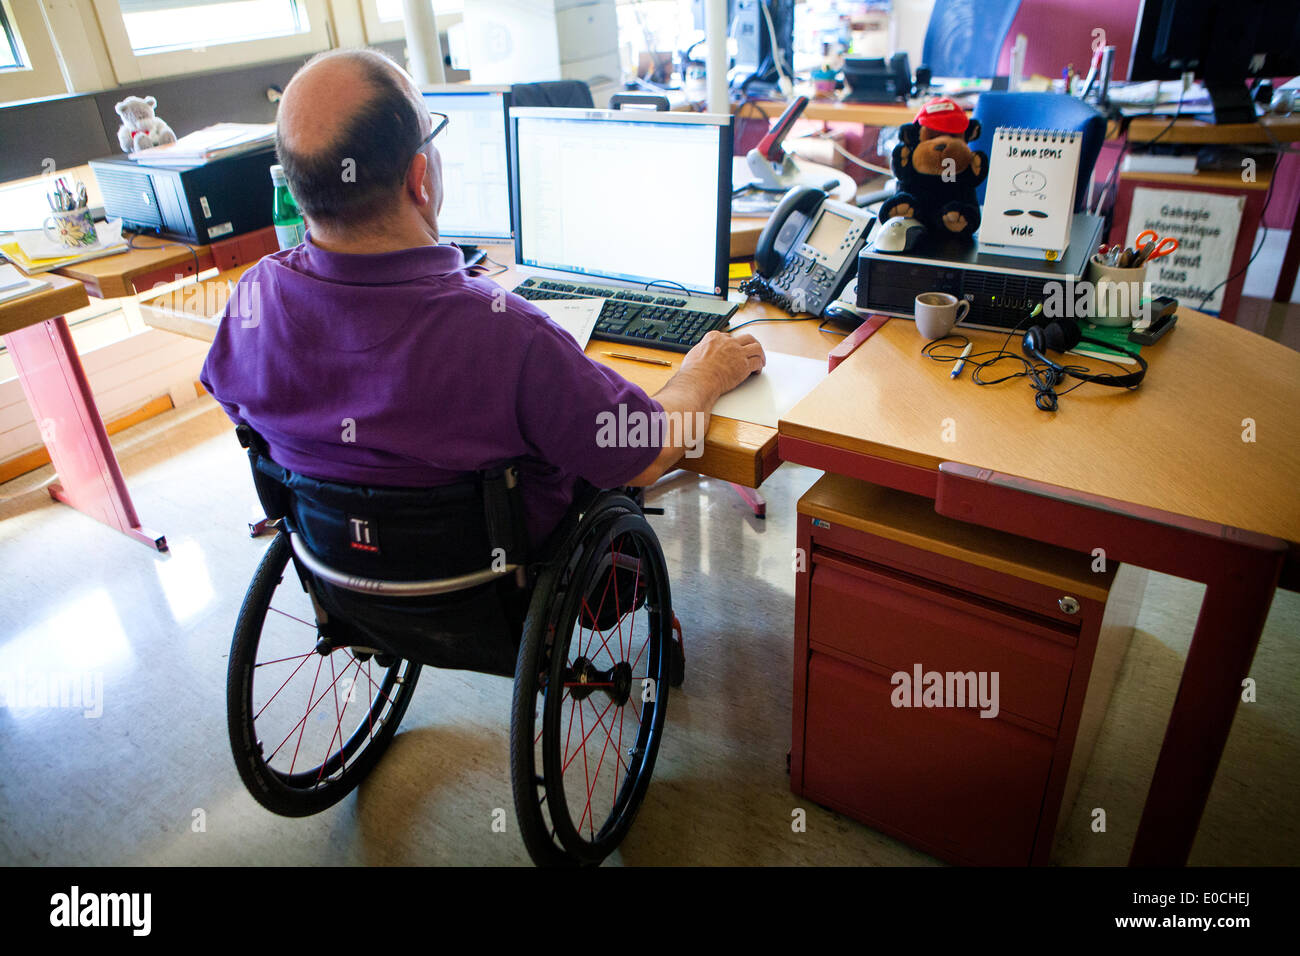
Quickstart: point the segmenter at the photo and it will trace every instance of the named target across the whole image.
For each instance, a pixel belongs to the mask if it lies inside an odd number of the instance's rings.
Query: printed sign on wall
[[[1217,314],[1221,310],[1232,259],[1246,197],[1211,193],[1143,188],[1134,188],[1131,213],[1125,240],[1130,244],[1143,230],[1152,229],[1161,237],[1171,236],[1179,240],[1179,248],[1169,255],[1149,262],[1146,276],[1151,297],[1166,295],[1178,299],[1181,305]],[[1217,287],[1215,294],[1202,306],[1204,295]]]

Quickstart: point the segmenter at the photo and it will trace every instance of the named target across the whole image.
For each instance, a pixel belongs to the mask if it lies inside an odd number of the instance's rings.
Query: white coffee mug
[[[927,292],[916,296],[914,316],[917,329],[926,340],[940,339],[948,335],[956,324],[968,314],[971,302],[943,292]]]

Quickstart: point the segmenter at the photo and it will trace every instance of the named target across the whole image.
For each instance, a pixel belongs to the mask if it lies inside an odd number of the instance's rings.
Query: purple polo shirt
[[[245,273],[226,310],[202,372],[201,381],[234,421],[248,423],[268,441],[273,459],[288,469],[313,477],[374,486],[420,487],[450,483],[476,470],[518,458],[530,538],[539,543],[567,511],[578,476],[602,488],[623,484],[654,462],[659,446],[600,447],[597,439],[601,412],[654,414],[662,410],[643,390],[585,356],[574,340],[534,305],[481,278],[468,277],[460,249],[444,244],[370,256],[327,252],[308,241],[265,258]]]

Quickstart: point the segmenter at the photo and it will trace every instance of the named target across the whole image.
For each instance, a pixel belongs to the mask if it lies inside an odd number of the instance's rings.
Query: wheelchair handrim
[[[543,727],[551,731],[544,735],[545,792],[553,828],[568,852],[588,862],[598,862],[616,846],[631,823],[652,773],[665,716],[667,685],[667,655],[671,621],[664,611],[671,606],[665,564],[654,538],[641,514],[625,514],[612,524],[574,566],[570,585],[560,605],[543,710]],[[648,627],[643,651],[646,655],[646,672],[657,684],[653,699],[638,710],[635,692],[619,708],[619,728],[616,735],[612,714],[607,727],[603,720],[615,702],[612,697],[602,710],[593,707],[594,722],[587,726],[581,700],[571,700],[563,686],[576,626],[580,642],[583,630],[578,619],[586,595],[580,592],[592,569],[614,554],[614,541],[635,540],[640,560],[651,562],[650,579],[659,594],[647,594],[644,603]],[[574,826],[564,783],[565,774],[576,760],[578,751],[568,752],[572,737],[579,734],[585,773],[591,772],[584,744],[603,726],[606,741],[592,779],[586,781],[587,798],[580,821]],[[611,742],[616,746],[612,772],[617,775],[619,766],[624,768],[609,814],[597,831],[593,801]],[[630,705],[640,719],[630,761],[624,762],[623,720]],[[563,707],[568,699],[571,705],[567,728],[561,728]],[[620,630],[619,647],[621,657],[631,656],[633,637],[628,634],[628,651],[624,655]],[[587,648],[601,632],[593,629]],[[617,579],[611,575],[610,584],[617,591]],[[602,634],[602,645],[609,652],[608,644]],[[634,663],[631,676],[636,691]],[[580,723],[572,724],[576,713]]]

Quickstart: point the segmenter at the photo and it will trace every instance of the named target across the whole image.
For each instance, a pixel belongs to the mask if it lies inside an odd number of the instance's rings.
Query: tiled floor
[[[109,864],[527,863],[515,828],[508,772],[509,680],[426,670],[394,745],[370,779],[338,806],[316,817],[284,820],[259,808],[239,783],[227,742],[224,695],[228,645],[236,609],[264,545],[243,531],[255,507],[245,460],[222,413],[204,400],[124,433],[115,442],[144,521],[167,534],[172,552],[162,557],[48,499],[39,486],[49,471],[0,486],[0,674],[88,674],[91,696],[78,707],[0,708],[0,863]],[[669,700],[667,736],[646,802],[626,843],[610,862],[634,864],[934,864],[932,859],[855,822],[792,797],[784,767],[790,732],[793,519],[796,499],[817,476],[787,465],[764,486],[770,518],[757,522],[725,484],[677,480],[657,496],[667,515],[652,519],[666,552],[691,664],[686,685]],[[1260,698],[1240,709],[1192,857],[1194,863],[1297,863],[1300,833],[1294,810],[1300,779],[1300,595],[1279,592],[1253,667]],[[1064,824],[1054,857],[1061,864],[1125,863],[1200,599],[1198,586],[1155,575],[1079,803]],[[1090,830],[1094,807],[1107,809],[1107,833]],[[807,832],[792,831],[792,811],[807,809]],[[497,809],[505,810],[506,833],[491,827]]]

